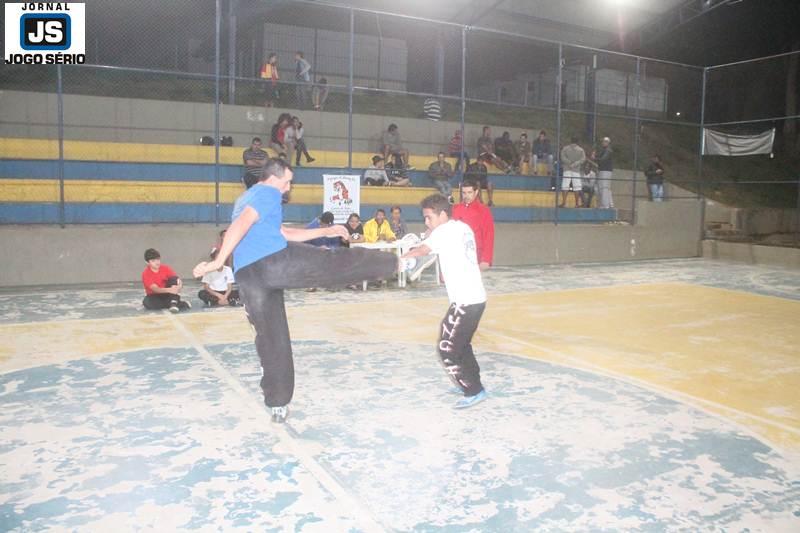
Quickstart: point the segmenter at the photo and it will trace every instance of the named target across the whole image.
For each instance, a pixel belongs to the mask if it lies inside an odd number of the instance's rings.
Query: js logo
[[[27,65],[82,64],[86,63],[85,46],[85,4],[76,2],[37,2],[16,3],[6,2],[3,8],[5,14],[4,25],[4,60],[6,64]]]
[[[32,51],[65,50],[69,48],[71,43],[71,21],[69,15],[61,13],[37,13],[23,15],[20,19],[20,34],[21,40],[20,44],[22,49]]]

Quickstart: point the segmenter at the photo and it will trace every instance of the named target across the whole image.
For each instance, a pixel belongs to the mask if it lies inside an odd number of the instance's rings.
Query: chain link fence
[[[164,150],[135,148],[142,161],[170,161],[185,148],[203,146],[202,155],[192,152],[206,167],[181,166],[174,177],[195,183],[214,182],[213,208],[196,214],[191,221],[220,221],[220,206],[231,199],[241,173],[241,153],[256,136],[269,146],[274,127],[283,113],[302,121],[307,151],[325,167],[365,169],[376,155],[410,166],[413,185],[428,186],[427,167],[441,150],[454,168],[454,185],[469,168],[459,163],[453,142],[457,134],[471,162],[491,147],[486,166],[498,205],[539,210],[530,220],[560,222],[592,192],[592,207],[610,207],[606,199],[563,175],[562,152],[575,139],[588,158],[603,152],[603,138],[609,138],[614,157],[610,185],[615,221],[635,223],[637,202],[650,197],[646,171],[655,155],[661,156],[672,200],[706,198],[717,201],[798,210],[797,141],[797,53],[706,69],[457,24],[307,2],[267,3],[254,0],[199,2],[184,0],[127,2],[86,0],[88,65],[63,67],[0,65],[0,87],[8,104],[0,117],[1,137],[59,141],[57,161],[62,223],[80,219],[66,216],[63,181],[74,176],[74,161],[82,156],[79,142],[101,146],[111,160],[125,161],[126,143],[171,147]],[[752,156],[741,158],[702,157],[700,153],[704,126],[734,133],[776,128],[776,157]],[[401,162],[384,150],[390,125],[397,125],[407,157]]]

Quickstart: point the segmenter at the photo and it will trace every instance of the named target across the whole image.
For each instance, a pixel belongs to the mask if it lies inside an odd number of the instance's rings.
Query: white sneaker
[[[288,415],[289,410],[287,405],[283,406],[277,407],[271,407],[271,421],[275,423],[284,423]]]
[[[177,302],[172,302],[171,301],[170,306],[168,309],[171,313],[175,314],[179,312],[179,308]]]

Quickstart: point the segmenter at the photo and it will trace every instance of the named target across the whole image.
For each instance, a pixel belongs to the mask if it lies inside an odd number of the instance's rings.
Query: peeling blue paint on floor
[[[260,369],[251,343],[208,346],[211,356],[225,368],[222,372],[192,349],[145,350],[0,374],[0,529],[22,531],[51,529],[102,530],[146,529],[360,531],[360,517],[347,510],[302,461],[284,446],[286,438],[304,450],[386,530],[427,531],[751,530],[788,531],[800,529],[800,468],[727,422],[633,385],[585,372],[503,354],[477,354],[490,399],[470,410],[455,412],[448,381],[428,346],[363,342],[354,345],[330,341],[295,342],[297,388],[285,434],[267,421],[259,387]],[[242,397],[225,382],[232,377],[247,391]]]

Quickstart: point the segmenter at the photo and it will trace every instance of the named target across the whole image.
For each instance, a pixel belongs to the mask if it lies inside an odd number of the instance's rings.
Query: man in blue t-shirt
[[[328,227],[334,225],[334,216],[332,212],[326,211],[306,225],[306,229],[314,229]],[[337,248],[341,246],[341,239],[338,237],[331,237],[327,238],[319,238],[307,241],[307,244],[329,248]]]
[[[349,238],[348,230],[339,225],[309,229],[290,228],[282,225],[282,195],[290,190],[293,173],[287,162],[280,159],[269,159],[265,164],[261,179],[239,197],[234,205],[232,221],[215,260],[198,264],[193,271],[195,278],[216,270],[224,264],[229,255],[233,253],[236,278],[247,314],[256,331],[256,348],[263,370],[261,384],[266,405],[270,408],[273,422],[283,422],[288,414],[288,405],[292,398],[294,386],[294,370],[290,336],[284,303],[284,289],[315,287],[335,287],[348,285],[365,280],[387,279],[397,271],[398,261],[394,254],[361,248],[340,248],[329,250],[302,243],[321,237]]]

